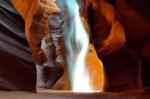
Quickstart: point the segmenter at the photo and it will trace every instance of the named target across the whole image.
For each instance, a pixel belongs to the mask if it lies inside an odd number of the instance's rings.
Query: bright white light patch
[[[79,11],[79,7],[76,2],[75,7],[75,20],[76,24],[75,22],[76,36],[75,34],[77,42],[79,43],[81,47],[81,51],[80,51],[76,61],[75,63],[75,67],[73,80],[73,91],[76,92],[88,92],[92,91],[90,87],[89,76],[88,72],[86,71],[85,64],[85,60],[88,49],[89,44],[89,40],[87,34],[80,18]]]
[[[90,82],[89,73],[86,69],[86,66],[85,61],[86,57],[89,47],[89,38],[86,30],[85,29],[80,16],[79,10],[79,6],[76,0],[67,0],[67,4],[69,16],[71,23],[70,21],[69,31],[67,35],[65,40],[67,51],[67,60],[71,82],[72,91],[75,92],[93,92],[92,87],[91,89]]]

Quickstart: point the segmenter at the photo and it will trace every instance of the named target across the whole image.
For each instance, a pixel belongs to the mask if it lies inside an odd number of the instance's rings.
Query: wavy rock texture
[[[137,87],[141,86],[141,81],[139,81],[141,65],[143,69],[142,73],[142,79],[145,86],[150,86],[150,81],[148,75],[150,70],[149,66],[150,62],[150,50],[149,52],[150,39],[149,10],[149,6],[148,0],[143,0],[143,3],[139,0],[136,1],[132,0],[117,0],[116,4],[111,2],[114,6],[120,20],[125,30],[125,34],[126,40],[125,45],[122,50],[118,50],[110,54],[105,56],[104,53],[98,53],[99,57],[101,57],[103,61],[104,65],[104,69],[105,69],[109,87],[108,86],[108,91],[123,91],[137,89]],[[28,45],[27,41],[24,34],[24,21],[14,8],[9,0],[1,0],[0,3],[0,90],[28,90],[32,91],[35,90],[35,82],[36,74],[34,65]],[[108,36],[111,29],[111,25],[107,21],[101,13],[97,13],[99,9],[94,10],[89,8],[89,15],[88,17],[90,22],[92,33],[92,41],[96,49],[97,50],[102,47],[103,43],[101,42],[105,41]],[[139,59],[140,61],[142,64],[139,63]]]
[[[0,3],[0,90],[26,90],[31,91],[35,90],[35,81],[36,75],[34,66],[30,51],[28,47],[27,41],[24,34],[24,22],[20,15],[17,12],[13,7],[10,1],[8,0],[2,0]]]

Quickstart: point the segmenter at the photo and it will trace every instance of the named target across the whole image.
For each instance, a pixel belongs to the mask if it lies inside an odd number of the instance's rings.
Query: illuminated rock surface
[[[0,89],[3,90],[35,90],[35,82],[36,74],[34,65],[28,45],[26,39],[24,35],[24,22],[21,18],[16,12],[9,1],[5,0],[1,0],[3,1],[0,1]],[[130,38],[127,38],[127,45],[132,47],[130,48],[142,48],[140,51],[142,50],[142,67],[143,65],[145,69],[143,76],[144,85],[148,86],[150,85],[150,81],[148,76],[150,68],[149,67],[150,54],[149,53],[149,39],[143,43],[143,41],[146,38],[144,37],[149,38],[149,28],[150,29],[148,24],[146,21],[146,25],[142,20],[141,23],[135,23],[137,24],[133,23],[138,21],[135,21],[140,17],[133,17],[137,15],[132,13],[126,13],[130,11],[132,12],[132,10],[128,9],[127,11],[127,7],[126,3],[121,0],[117,3],[116,8],[120,14],[120,18],[125,28],[128,33],[126,36]],[[109,82],[110,87],[110,91],[122,91],[135,88],[135,83],[134,82],[135,78],[137,82],[137,80],[132,73],[134,72],[136,78],[138,76],[135,73],[135,69],[139,72],[136,66],[134,65],[138,62],[134,61],[130,61],[134,58],[128,58],[130,57],[129,53],[127,53],[123,51],[122,50],[105,57],[103,57],[104,65],[108,65],[105,68],[108,70],[106,71],[110,84]],[[102,23],[99,24],[94,27],[93,26],[93,31],[97,31],[95,27],[100,26],[98,27],[104,28],[100,30],[104,33],[104,35],[98,36],[100,35],[95,35],[94,39],[92,39],[94,42],[95,47],[99,47],[96,45],[99,40],[100,37],[104,38],[107,37],[105,34],[107,30],[109,31],[109,25],[105,27],[105,22],[103,19]],[[141,15],[147,18],[144,20],[149,20],[147,9],[142,11],[146,11]],[[138,3],[138,6],[134,4],[134,8],[138,9],[144,5],[143,3]],[[14,95],[17,95],[12,93],[11,95],[16,96]],[[121,65],[122,67],[118,64],[123,64],[125,65]],[[57,95],[54,95],[56,98],[57,99]],[[143,31],[147,31],[145,33],[145,35]],[[92,96],[96,98],[98,96]],[[136,35],[136,38],[133,37]],[[98,55],[101,56],[101,53]],[[44,96],[47,97],[51,97],[49,96]],[[140,2],[139,0],[137,1]],[[127,86],[130,85],[132,86]]]

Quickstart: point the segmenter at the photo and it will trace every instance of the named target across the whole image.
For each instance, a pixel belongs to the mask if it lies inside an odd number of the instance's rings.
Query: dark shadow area
[[[149,14],[150,8],[150,0],[108,0],[109,3],[114,6],[117,16],[122,24],[125,30],[126,41],[123,48],[111,54],[104,56],[100,54],[104,53],[97,53],[104,63],[107,79],[109,79],[108,87],[107,91],[123,91],[137,89],[137,86],[141,87],[138,82],[139,79],[142,79],[143,87],[150,87],[150,77],[149,79],[150,71],[150,12]],[[24,22],[20,15],[16,11],[9,0],[2,0],[0,4],[0,90],[8,90],[35,91],[36,79],[36,71],[28,45],[24,32]],[[102,13],[97,13],[99,9],[95,10],[90,9],[89,11],[90,15],[94,15],[88,17],[93,33],[91,39],[95,46],[96,47],[101,46],[103,41],[106,39],[111,28],[111,26],[107,23],[105,19],[101,14]],[[52,95],[56,99],[60,97],[67,97],[62,95],[56,97],[57,94]],[[96,96],[90,96],[96,99],[100,95]],[[71,96],[68,96],[72,99],[76,99]],[[81,97],[79,98],[76,95],[76,98],[81,99]],[[101,96],[105,98],[108,96]],[[138,99],[144,99],[143,97]],[[97,16],[96,18],[93,16]],[[139,75],[141,72],[141,76]],[[111,94],[107,97],[111,96]],[[99,42],[97,41],[102,40]],[[115,98],[118,99],[120,98]]]
[[[28,44],[24,34],[24,22],[20,15],[18,15],[18,14],[11,4],[11,2],[7,0],[2,0],[0,4],[0,90],[10,90],[35,91],[36,71],[33,60],[32,59],[30,51],[28,47]]]

